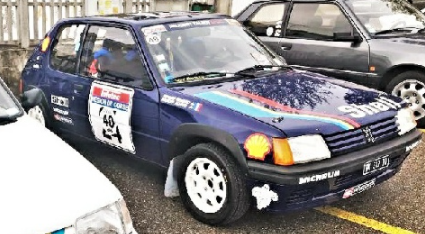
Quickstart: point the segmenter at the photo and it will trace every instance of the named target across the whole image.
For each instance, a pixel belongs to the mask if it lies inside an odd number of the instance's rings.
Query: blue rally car
[[[353,196],[386,180],[396,174],[411,151],[422,139],[411,111],[401,99],[365,87],[287,66],[282,58],[273,53],[250,32],[228,16],[190,12],[152,13],[117,15],[65,19],[58,22],[48,33],[29,59],[22,73],[22,90],[39,89],[45,94],[42,104],[28,110],[29,114],[51,129],[74,134],[79,137],[101,142],[106,146],[115,147],[132,155],[160,165],[168,169],[164,192],[167,197],[180,196],[185,207],[196,219],[211,225],[224,225],[241,218],[251,205],[261,210],[286,211],[315,207]]]

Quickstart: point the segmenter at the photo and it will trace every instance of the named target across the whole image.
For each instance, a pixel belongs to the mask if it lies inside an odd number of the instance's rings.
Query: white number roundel
[[[146,41],[150,44],[151,44],[155,45],[160,43],[161,41],[161,37],[159,35],[155,34],[151,34],[147,36],[146,37]]]

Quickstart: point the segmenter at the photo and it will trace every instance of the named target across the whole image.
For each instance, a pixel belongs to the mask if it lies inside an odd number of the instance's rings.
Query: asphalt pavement
[[[110,179],[121,191],[126,201],[133,219],[134,224],[138,233],[216,233],[313,233],[317,234],[342,233],[353,234],[370,233],[400,233],[384,227],[385,232],[376,231],[373,226],[386,224],[403,229],[408,233],[425,233],[425,143],[421,143],[411,154],[405,162],[400,173],[384,183],[362,193],[354,196],[349,199],[332,204],[332,206],[354,214],[350,215],[353,221],[348,221],[337,216],[324,213],[315,209],[283,215],[274,214],[258,211],[253,209],[239,221],[227,227],[211,227],[195,220],[186,212],[179,198],[172,199],[164,197],[164,184],[166,171],[146,162],[135,159],[116,150],[103,147],[97,143],[89,143],[67,138],[67,142],[76,149]],[[363,216],[369,219],[382,222],[368,227],[358,216]]]

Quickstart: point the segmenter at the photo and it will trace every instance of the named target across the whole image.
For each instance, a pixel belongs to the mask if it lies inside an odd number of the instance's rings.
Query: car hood
[[[398,110],[404,105],[399,98],[359,85],[309,72],[295,70],[271,75],[261,78],[243,80],[206,86],[186,88],[180,92],[197,97],[204,101],[227,108],[251,117],[283,130],[289,136],[320,133],[329,134],[357,128],[385,119],[394,118]]]
[[[397,35],[389,37],[383,36],[379,38],[372,40],[372,44],[374,41],[378,41],[383,44],[384,48],[386,46],[396,46],[395,50],[393,51],[399,51],[400,49],[400,52],[406,54],[406,52],[411,53],[423,53],[425,48],[425,34],[421,33],[416,33],[418,34],[408,34],[401,36]],[[391,47],[387,49],[394,49]]]
[[[2,217],[8,217],[2,224],[2,232],[10,234],[35,233],[49,233],[73,225],[79,217],[116,201],[122,197],[118,190],[103,174],[81,155],[70,146],[30,117],[24,115],[17,122],[0,126],[1,157],[0,170],[1,192],[0,199],[3,203],[0,212]]]

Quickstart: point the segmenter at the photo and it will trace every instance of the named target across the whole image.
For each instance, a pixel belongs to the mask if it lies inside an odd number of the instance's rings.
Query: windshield
[[[212,20],[190,21],[159,25],[143,28],[142,31],[149,49],[151,55],[162,77],[166,83],[198,81],[206,78],[209,73],[219,79],[226,79],[226,74],[231,74],[256,65],[280,65],[285,64],[281,59],[258,43],[238,22],[232,19],[210,19]],[[191,79],[179,80],[174,78],[187,76],[192,74]],[[197,73],[199,76],[192,76]]]
[[[380,32],[397,29],[404,29],[409,30],[421,29],[425,27],[425,16],[419,11],[407,3],[407,0],[346,0],[347,5],[351,8],[353,12],[365,27],[372,35]]]
[[[20,113],[20,109],[19,108],[12,97],[9,95],[11,95],[7,90],[6,92],[6,87],[3,81],[0,78],[0,120],[6,118],[12,117]]]

